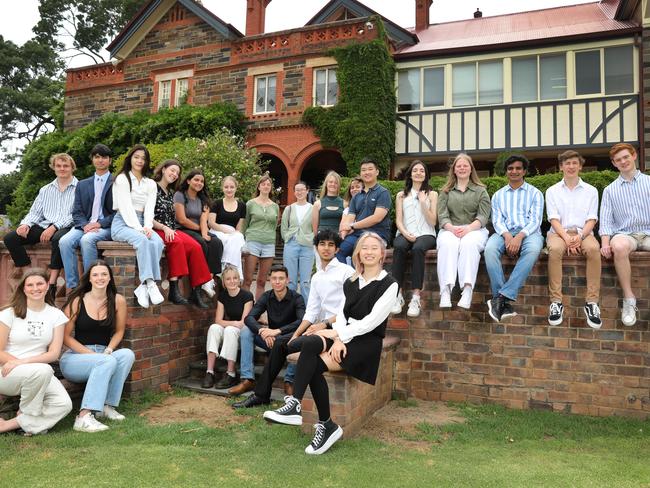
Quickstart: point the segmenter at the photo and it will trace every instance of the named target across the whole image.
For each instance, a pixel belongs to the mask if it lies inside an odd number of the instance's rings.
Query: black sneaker
[[[325,452],[342,436],[343,432],[342,428],[331,420],[315,424],[316,432],[312,441],[305,449],[305,454],[315,455],[319,455]]]
[[[562,304],[558,302],[552,302],[549,307],[548,322],[551,326],[555,326],[560,325],[563,321],[563,311],[564,309]]]
[[[489,314],[492,319],[497,322],[501,322],[500,321],[502,317],[502,312],[504,301],[503,297],[500,295],[487,301],[488,311]]]
[[[215,382],[215,377],[213,373],[207,372],[206,373],[201,384],[201,388],[205,388],[206,389],[211,388],[214,386]]]
[[[302,425],[301,405],[299,400],[298,400],[292,396],[284,396],[285,404],[278,409],[273,411],[269,410],[264,412],[263,416],[266,420],[277,423],[289,425]]]
[[[214,386],[215,389],[228,389],[233,387],[240,383],[236,376],[232,376],[226,373]]]
[[[266,405],[270,404],[270,400],[262,398],[254,394],[252,394],[242,401],[236,402],[232,404],[232,408],[236,409],[245,408],[250,408],[262,405]]]
[[[503,304],[501,310],[501,318],[502,320],[506,318],[512,317],[517,315],[517,313],[515,312],[509,299],[503,297]]]
[[[600,315],[600,309],[597,303],[591,302],[584,305],[584,312],[586,316],[588,325],[594,329],[600,329],[602,325],[602,321]]]

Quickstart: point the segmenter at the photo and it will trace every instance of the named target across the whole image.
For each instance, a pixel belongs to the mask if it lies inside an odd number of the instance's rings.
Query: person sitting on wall
[[[13,277],[18,278],[22,276],[23,269],[32,263],[24,246],[40,242],[44,243],[51,242],[51,255],[49,267],[49,293],[53,300],[56,294],[56,282],[60,271],[64,268],[59,245],[60,239],[71,229],[73,222],[72,211],[78,179],[72,175],[77,167],[72,157],[65,153],[53,154],[50,160],[50,168],[56,173],[56,179],[41,188],[28,213],[22,220],[17,229],[8,233],[4,238],[4,242],[14,262],[16,269]]]
[[[336,231],[328,228],[319,232],[313,240],[320,260],[317,266],[317,272],[312,277],[310,293],[305,314],[300,325],[290,338],[284,337],[274,342],[268,361],[264,369],[260,380],[255,387],[255,393],[244,400],[233,404],[233,408],[246,408],[270,403],[272,384],[285,363],[289,347],[292,341],[303,335],[308,336],[327,328],[331,328],[331,324],[336,321],[337,316],[342,313],[345,297],[343,291],[343,285],[354,273],[354,269],[336,259],[336,253],[340,244],[341,240]]]
[[[240,359],[240,369],[241,383],[228,391],[232,395],[240,395],[254,389],[255,385],[253,362],[254,346],[258,346],[270,352],[276,340],[289,340],[302,321],[305,310],[305,304],[302,296],[288,288],[288,269],[282,265],[273,265],[270,270],[270,280],[272,289],[263,293],[253,307],[250,313],[244,320],[246,326],[241,330],[240,339],[241,352]],[[291,395],[295,365],[289,365],[286,372],[284,388],[286,393]],[[259,321],[260,317],[265,311],[267,313],[268,325],[262,325]]]
[[[633,146],[625,143],[618,143],[610,149],[609,154],[613,164],[619,171],[619,177],[604,189],[601,202],[600,215],[601,255],[608,259],[613,257],[616,271],[623,293],[623,303],[621,311],[621,320],[626,327],[636,324],[637,317],[636,298],[631,285],[631,266],[629,258],[630,253],[637,250],[650,251],[650,177],[639,171],[636,166],[637,154]]]
[[[351,256],[357,240],[363,232],[370,231],[377,233],[384,241],[389,242],[391,224],[389,213],[392,207],[392,201],[390,193],[387,189],[378,183],[379,168],[376,162],[370,158],[364,158],[360,164],[360,172],[364,185],[362,192],[354,196],[349,206],[349,213],[343,216],[339,229],[342,242],[337,257],[341,262],[346,262],[346,257]]]
[[[598,303],[600,291],[601,265],[600,245],[592,232],[598,217],[598,192],[596,188],[584,182],[579,175],[585,160],[577,151],[568,150],[558,156],[560,170],[563,174],[563,179],[546,190],[547,218],[552,226],[547,235],[549,293],[551,301],[549,309],[548,321],[550,325],[560,325],[563,320],[564,307],[562,303],[562,260],[564,255],[586,255],[586,270],[587,294],[584,309],[588,326],[598,330],[602,324]]]
[[[111,240],[111,225],[114,215],[111,186],[113,182],[113,178],[109,171],[111,163],[111,151],[105,144],[98,144],[93,147],[90,157],[96,173],[92,176],[80,181],[76,188],[72,213],[73,219],[73,228],[59,241],[59,245],[65,273],[66,287],[70,290],[75,288],[79,281],[78,261],[75,251],[80,248],[84,272],[88,270],[91,264],[98,259],[97,242]]]
[[[496,192],[492,198],[492,217],[495,233],[488,240],[484,253],[486,266],[490,280],[492,297],[487,303],[490,316],[497,322],[504,318],[516,315],[510,303],[516,300],[518,293],[536,262],[543,245],[543,238],[540,230],[543,214],[544,199],[542,193],[524,180],[530,163],[523,155],[512,155],[504,163],[509,184]],[[504,253],[513,258],[519,256],[515,267],[507,281],[504,275],[501,258]]]

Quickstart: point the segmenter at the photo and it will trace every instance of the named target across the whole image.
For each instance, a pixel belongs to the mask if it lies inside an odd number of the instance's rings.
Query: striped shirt
[[[54,225],[58,229],[72,226],[73,222],[72,212],[73,208],[76,187],[78,182],[77,178],[73,176],[71,183],[66,187],[64,191],[60,191],[59,186],[56,179],[41,188],[28,213],[22,220],[20,225],[26,225],[30,226],[37,225],[42,228],[47,229],[50,225]]]
[[[637,171],[632,180],[626,181],[621,175],[603,190],[600,212],[600,236],[611,236],[617,234],[627,234],[640,233],[650,235],[650,176]]]
[[[514,189],[509,185],[502,188],[495,193],[492,198],[492,219],[495,232],[501,235],[508,231],[513,236],[519,232],[523,232],[525,236],[539,233],[543,215],[544,205],[543,195],[539,190],[525,181],[521,187]]]

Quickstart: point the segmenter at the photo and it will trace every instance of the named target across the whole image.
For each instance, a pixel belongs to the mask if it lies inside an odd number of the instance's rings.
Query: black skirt
[[[347,352],[341,363],[341,366],[345,372],[351,376],[369,384],[374,385],[377,377],[383,342],[382,338],[375,334],[369,333],[354,338],[346,344]]]

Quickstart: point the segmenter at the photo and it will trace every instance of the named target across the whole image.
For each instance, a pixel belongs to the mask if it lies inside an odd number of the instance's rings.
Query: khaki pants
[[[547,234],[548,264],[549,293],[552,302],[562,302],[562,259],[566,254],[567,246],[563,239],[554,233]],[[590,235],[582,241],[580,250],[582,255],[586,256],[586,277],[587,285],[586,302],[591,302],[598,303],[600,294],[601,262],[600,247],[598,242],[593,235]]]

